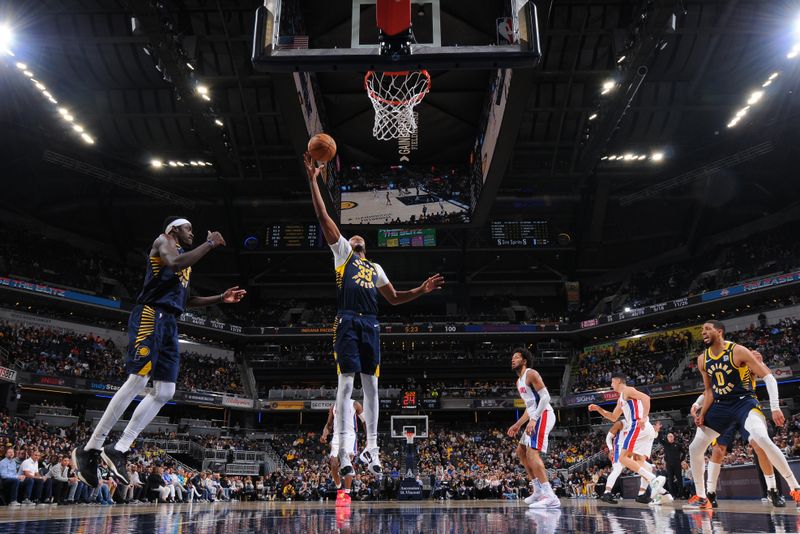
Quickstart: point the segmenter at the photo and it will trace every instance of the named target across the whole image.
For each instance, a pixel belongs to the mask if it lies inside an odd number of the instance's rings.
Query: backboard
[[[391,437],[398,439],[406,439],[406,432],[412,430],[415,438],[428,438],[428,416],[424,415],[412,415],[402,416],[391,416]]]
[[[269,72],[357,71],[391,71],[411,69],[478,69],[512,67],[517,68],[534,67],[540,58],[540,50],[535,6],[531,0],[424,0],[416,3],[409,0],[391,1],[393,12],[398,5],[410,6],[411,33],[410,48],[400,53],[389,53],[381,47],[377,3],[386,0],[265,0],[264,5],[257,8],[252,59],[256,69]],[[389,27],[396,14],[382,17],[382,25]]]

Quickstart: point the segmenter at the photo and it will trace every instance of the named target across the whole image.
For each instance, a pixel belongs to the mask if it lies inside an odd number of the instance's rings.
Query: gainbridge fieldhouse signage
[[[12,278],[4,277],[0,277],[0,285],[12,289],[49,296],[51,297],[102,306],[112,308],[121,308],[121,302],[116,300],[99,297],[75,291],[59,288],[44,284]]]

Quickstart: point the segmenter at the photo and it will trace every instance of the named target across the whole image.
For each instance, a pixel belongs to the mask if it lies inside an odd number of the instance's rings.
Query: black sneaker
[[[604,492],[599,499],[600,500],[607,503],[612,504],[616,504],[619,502],[608,492]]]
[[[85,451],[83,446],[79,446],[72,450],[72,460],[76,468],[78,478],[87,485],[92,488],[97,488],[99,484],[97,472],[100,459],[101,451],[96,449]]]
[[[113,445],[107,445],[102,449],[101,456],[118,480],[124,485],[129,485],[129,476],[126,469],[128,457],[128,452],[123,453],[115,449]]]
[[[772,489],[768,491],[768,497],[770,501],[774,507],[781,507],[781,508],[785,507],[785,501],[782,495],[779,494],[776,489]]]
[[[650,497],[649,497],[645,494],[641,494],[636,497],[636,502],[644,504],[649,504],[651,501]]]
[[[713,509],[714,508],[718,508],[718,503],[716,497],[716,493],[714,492],[708,492],[707,494],[707,498],[710,503],[711,503]]]

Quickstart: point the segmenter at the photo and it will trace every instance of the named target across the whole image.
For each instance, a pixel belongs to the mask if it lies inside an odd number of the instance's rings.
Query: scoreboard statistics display
[[[319,226],[317,223],[302,224],[280,223],[267,226],[265,241],[265,248],[270,249],[314,249],[323,247],[323,235]]]
[[[548,223],[544,221],[520,220],[511,220],[507,221],[491,221],[490,226],[490,236],[495,245],[499,247],[532,247],[547,246],[552,244]]]
[[[387,248],[422,247],[436,247],[436,230],[433,228],[422,228],[418,229],[378,229],[378,246]]]

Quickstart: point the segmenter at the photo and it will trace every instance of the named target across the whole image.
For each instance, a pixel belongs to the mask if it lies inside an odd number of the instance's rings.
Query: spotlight
[[[82,133],[84,132],[84,128],[80,125],[76,124],[73,125],[73,130],[74,130],[78,133]]]
[[[750,108],[750,106],[748,105],[740,110],[736,113],[736,117],[739,118],[744,117],[742,116],[746,115]]]
[[[617,83],[613,80],[608,80],[603,83],[602,88],[601,94],[606,94],[612,90],[613,90],[616,84]]]
[[[651,160],[654,161],[659,162],[663,160],[664,158],[664,153],[662,152],[656,152],[651,155]]]
[[[749,105],[755,104],[760,101],[763,96],[764,92],[765,91],[754,91],[751,95],[747,102],[748,106]]]
[[[163,166],[163,162],[162,161],[157,159],[154,159],[150,161],[150,163],[151,167],[156,168],[160,168]]]
[[[17,61],[16,66],[19,70],[27,70],[27,65],[23,63]]]
[[[592,113],[588,118],[590,121],[595,119],[599,115],[596,113]]]
[[[630,161],[634,159],[636,157],[632,154],[630,153],[623,155],[623,159],[626,161]]]
[[[75,119],[74,118],[71,114],[67,113],[62,115],[64,120],[68,122],[71,122]]]
[[[201,96],[204,100],[209,101],[211,100],[209,96],[206,94],[202,94]]]
[[[34,77],[32,72],[28,70],[24,70],[23,73],[26,76],[30,78]]]
[[[601,157],[601,160],[608,160],[609,158],[609,156],[605,156]]]
[[[195,70],[195,69],[191,63],[187,62],[186,65],[190,70]]]
[[[762,88],[765,88],[772,84],[772,82],[771,80],[767,80],[762,84]]]
[[[215,124],[221,127],[224,126],[223,122],[221,120],[217,119],[214,120]]]
[[[84,141],[88,144],[94,144],[95,142],[93,138],[86,133],[82,133],[81,136]]]
[[[198,95],[199,94],[204,95],[208,94],[209,90],[207,86],[202,85],[198,85],[197,88]]]
[[[198,166],[198,162],[193,160],[189,162],[190,166]]]
[[[177,167],[178,166],[176,162],[174,161],[170,161],[168,162],[169,166],[173,167]]]
[[[740,119],[736,118],[732,120],[727,124],[728,129],[729,128],[732,128],[736,126]]]
[[[773,72],[768,79],[769,81],[773,81],[775,79],[779,76],[779,72]]]
[[[617,61],[618,64],[621,64],[626,58],[625,54],[624,56],[623,54]]]
[[[640,161],[644,160],[648,157],[645,155],[639,155],[637,159]]]
[[[42,91],[46,91],[46,87],[38,81],[33,84],[38,88],[38,89]]]
[[[625,307],[623,311],[627,313],[631,311],[631,308],[629,307]]]
[[[0,50],[6,51],[6,52],[11,54],[10,47],[14,39],[14,35],[10,27],[6,24],[0,24]]]

